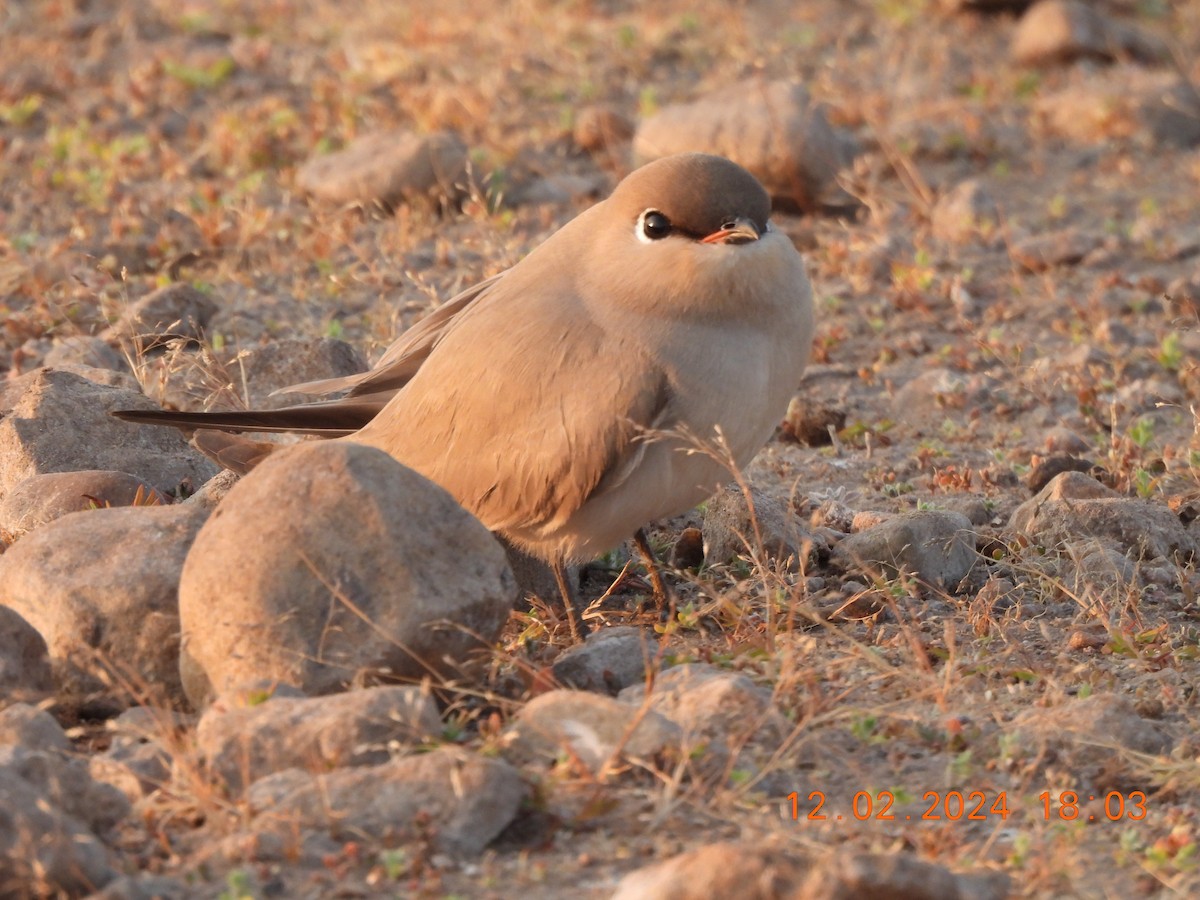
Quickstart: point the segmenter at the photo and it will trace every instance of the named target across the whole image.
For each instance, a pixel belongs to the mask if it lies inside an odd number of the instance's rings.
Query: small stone
[[[98,337],[90,336],[74,336],[57,341],[44,357],[43,365],[50,367],[59,367],[64,365],[79,364],[90,367],[124,373],[129,372],[129,365],[125,358],[106,341]]]
[[[936,505],[939,509],[962,514],[975,526],[984,526],[990,524],[994,516],[993,509],[985,498],[974,494],[957,494],[937,498]]]
[[[850,535],[836,546],[835,555],[844,565],[870,568],[881,565],[891,578],[902,570],[909,572],[925,583],[936,587],[953,588],[966,576],[977,561],[976,538],[971,521],[960,513],[931,510],[921,510],[897,516],[866,531]]]
[[[0,711],[0,744],[14,744],[32,750],[45,750],[66,751],[71,748],[71,743],[60,725],[54,718],[44,711],[25,703],[15,703]]]
[[[615,107],[605,104],[597,104],[582,108],[576,113],[572,135],[574,143],[581,149],[589,153],[610,152],[629,141],[634,133],[634,123]]]
[[[958,873],[906,853],[846,853],[830,854],[804,884],[804,890],[793,900],[821,900],[826,897],[841,900],[872,900],[884,897],[911,900],[1002,900],[1010,895],[1011,882],[1008,874],[981,868],[979,872]]]
[[[850,199],[835,181],[840,170],[848,165],[853,154],[847,151],[851,141],[841,140],[828,121],[822,107],[812,102],[804,86],[786,81],[753,79],[719,89],[693,102],[667,106],[640,123],[634,136],[633,151],[638,165],[679,152],[699,151],[725,156],[752,172],[770,193],[777,207],[812,212],[829,206],[844,207]]]
[[[214,509],[240,479],[238,474],[229,470],[223,470],[208,480],[192,495],[184,500],[184,504],[201,508],[210,511]]]
[[[1091,460],[1060,454],[1041,459],[1034,464],[1026,477],[1026,483],[1029,490],[1032,494],[1037,494],[1056,477],[1061,474],[1070,472],[1079,474],[1090,472],[1096,464]]]
[[[854,529],[854,521],[859,513],[848,505],[836,499],[828,499],[821,502],[819,506],[812,512],[809,523],[814,529],[827,528],[845,534],[851,533]]]
[[[839,592],[830,596],[828,603],[822,605],[821,612],[832,622],[850,622],[871,619],[887,608],[886,598],[881,592],[868,589],[855,582],[846,582]]]
[[[55,806],[40,787],[29,782],[10,766],[0,764],[0,803],[6,813],[0,817],[0,883],[11,886],[45,885],[44,895],[83,896],[110,882],[116,875],[105,847],[83,822]]]
[[[1069,700],[1054,707],[1028,709],[1013,720],[1010,734],[1013,740],[1004,742],[1025,757],[1036,757],[1051,750],[1069,767],[1102,767],[1113,763],[1120,749],[1155,756],[1168,754],[1174,742],[1170,735],[1161,725],[1139,716],[1130,700],[1114,694],[1095,694],[1086,698]]]
[[[1002,900],[1009,894],[1010,882],[1006,874],[984,870],[977,873],[957,873],[905,853],[885,854],[849,853],[828,854],[819,861],[790,847],[745,843],[720,843],[705,845],[630,873],[620,882],[612,900],[706,900],[710,898],[745,898],[751,900],[868,900],[884,897],[912,900]]]
[[[54,687],[53,676],[46,642],[39,632],[16,611],[0,603],[0,695],[11,701],[37,701],[52,692]]]
[[[331,830],[335,834],[373,841],[406,842],[430,840],[435,851],[461,858],[476,857],[514,819],[529,790],[518,772],[502,760],[474,756],[458,750],[445,748],[401,758],[380,765],[341,769],[318,776],[292,769],[258,780],[246,795],[257,825],[264,830],[290,836],[307,829]]]
[[[1141,100],[1139,114],[1144,127],[1156,146],[1188,149],[1200,145],[1200,91],[1186,81],[1180,81],[1158,90],[1150,90]]]
[[[1134,564],[1118,549],[1096,539],[1066,543],[1062,549],[1066,557],[1074,564],[1074,577],[1071,586],[1076,595],[1090,599],[1100,596],[1116,600],[1124,600],[1140,586]]]
[[[827,403],[796,395],[790,402],[781,429],[783,437],[788,438],[808,447],[826,446],[832,443],[833,439],[831,432],[836,433],[845,428],[846,414],[844,410]]]
[[[1010,579],[993,575],[987,579],[976,595],[974,602],[987,611],[993,613],[1002,613],[1016,605],[1019,597],[1016,586]]]
[[[1105,318],[1096,325],[1093,334],[1095,340],[1103,344],[1109,345],[1121,350],[1128,350],[1141,343],[1131,330],[1118,320],[1110,318]]]
[[[874,510],[862,510],[854,513],[848,532],[855,533],[867,530],[893,518],[895,514],[887,512]]]
[[[13,773],[35,788],[48,803],[81,822],[94,833],[103,837],[130,813],[130,804],[122,794],[108,785],[94,780],[90,775],[86,761],[57,750],[35,750],[17,745],[0,745],[0,770]]]
[[[601,629],[590,634],[583,643],[567,649],[553,663],[552,672],[556,680],[562,685],[580,690],[615,695],[623,689],[645,680],[648,667],[656,660],[658,653],[657,641],[641,628],[622,626]]]
[[[1084,343],[1056,356],[1042,356],[1034,360],[1031,370],[1032,377],[1040,382],[1054,373],[1063,372],[1077,373],[1092,370],[1107,372],[1111,370],[1113,362],[1111,354],[1093,344]]]
[[[690,663],[671,667],[659,673],[649,688],[643,683],[631,685],[620,693],[621,702],[639,705],[649,696],[650,707],[681,727],[686,734],[709,738],[726,737],[744,737],[753,732],[759,735],[769,733],[778,740],[787,729],[786,723],[773,707],[770,691],[756,684],[747,675],[700,663]]]
[[[105,752],[93,756],[88,760],[89,772],[94,780],[105,783],[120,791],[132,803],[136,803],[170,782],[172,773],[172,757],[159,741],[146,738],[135,740],[122,736],[115,739]]]
[[[811,556],[828,552],[824,540],[810,531],[794,512],[788,500],[751,487],[749,504],[743,491],[736,486],[726,486],[709,500],[705,510],[703,525],[706,559],[712,564],[723,564],[740,557],[756,558],[760,553],[793,566],[799,565]]]
[[[1048,430],[1044,439],[1044,446],[1047,452],[1054,454],[1058,454],[1070,456],[1076,456],[1090,452],[1092,447],[1086,440],[1073,431],[1065,427],[1059,426]]]
[[[292,767],[319,773],[341,767],[373,765],[388,761],[396,747],[438,737],[442,729],[436,705],[430,695],[418,687],[399,686],[374,688],[315,698],[276,697],[255,705],[229,709],[224,702],[214,703],[201,718],[196,729],[196,745],[210,770],[235,794],[261,777]]]
[[[240,384],[246,385],[245,406],[254,409],[274,409],[284,406],[312,401],[312,397],[306,394],[283,392],[285,388],[308,382],[352,375],[366,371],[368,367],[361,354],[347,342],[331,338],[283,339],[240,351],[227,365],[236,373]]]
[[[975,179],[969,179],[958,184],[938,199],[931,213],[931,227],[934,237],[949,243],[960,243],[979,237],[987,239],[997,232],[999,225],[999,211],[995,201],[983,183]]]
[[[209,323],[218,308],[217,302],[208,295],[183,282],[177,282],[156,290],[137,301],[124,311],[118,320],[104,335],[106,340],[131,344],[136,351],[144,353],[175,341],[198,342],[203,338]]]
[[[897,419],[917,429],[941,426],[949,418],[967,419],[976,410],[982,408],[994,409],[1000,387],[995,379],[981,374],[967,376],[946,368],[934,368],[923,372],[903,385],[894,395],[893,406]]]
[[[186,900],[193,895],[192,889],[183,881],[167,876],[142,873],[135,875],[123,875],[110,882],[101,890],[89,895],[88,900]]]
[[[1082,58],[1111,61],[1124,57],[1152,61],[1162,54],[1163,49],[1137,30],[1109,19],[1102,10],[1080,0],[1042,0],[1030,8],[1019,21],[1012,40],[1011,53],[1016,62],[1026,65],[1046,65],[1066,63]]]
[[[1009,248],[1011,259],[1027,271],[1035,273],[1042,272],[1052,268],[1076,265],[1104,243],[1103,238],[1097,235],[1081,232],[1073,228],[1067,228],[1060,231],[1037,235],[1014,242]]]
[[[323,201],[339,204],[377,204],[391,209],[401,204],[418,202],[439,204],[448,200],[452,202],[464,194],[467,180],[467,148],[458,136],[448,131],[421,136],[403,129],[361,136],[341,151],[309,159],[297,172],[296,182],[301,189]]]
[[[505,196],[506,202],[512,207],[549,205],[562,206],[592,202],[600,198],[601,192],[607,187],[607,180],[602,176],[587,176],[564,174],[555,174],[538,178],[516,187]]]
[[[610,900],[731,900],[736,897],[748,900],[809,900],[800,890],[813,864],[804,855],[774,847],[765,847],[752,844],[719,843],[705,845],[633,871],[621,880]]]
[[[1068,647],[1073,650],[1098,649],[1106,645],[1109,640],[1108,631],[1102,626],[1096,626],[1090,629],[1080,629],[1073,631],[1068,639]]]
[[[85,470],[72,472],[58,472],[32,476],[16,484],[0,501],[0,532],[16,539],[38,527],[70,513],[104,508],[130,506],[156,506],[166,504],[166,498],[143,479],[122,472]]]
[[[680,727],[653,711],[643,713],[636,707],[596,693],[567,690],[553,690],[536,697],[520,709],[506,733],[506,754],[521,760],[553,761],[564,755],[595,773],[622,757],[634,761],[648,761],[680,745]]]

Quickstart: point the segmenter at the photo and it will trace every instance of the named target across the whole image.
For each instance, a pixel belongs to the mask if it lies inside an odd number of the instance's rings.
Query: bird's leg
[[[588,634],[588,627],[582,616],[585,608],[582,604],[577,591],[573,589],[568,578],[566,565],[560,561],[550,563],[561,595],[573,640],[580,641]]]
[[[660,612],[669,607],[673,607],[674,596],[664,581],[660,565],[657,560],[650,545],[644,528],[639,528],[634,535],[634,542],[646,566],[650,578],[656,604]]]

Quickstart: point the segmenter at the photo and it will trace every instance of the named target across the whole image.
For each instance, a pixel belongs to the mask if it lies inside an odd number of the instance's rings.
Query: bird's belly
[[[768,440],[784,413],[795,386],[774,376],[770,360],[765,355],[737,361],[713,355],[707,377],[692,379],[675,399],[674,423],[685,428],[691,437],[676,435],[649,441],[640,459],[623,481],[591,496],[555,533],[543,535],[548,545],[555,545],[564,558],[582,561],[614,548],[649,522],[684,513],[735,478],[730,467],[744,468]]]
[[[681,442],[671,439],[650,443],[638,464],[621,484],[591,497],[554,532],[542,536],[543,541],[555,545],[564,559],[582,561],[593,558],[620,544],[649,522],[685,512],[712,494],[732,477],[728,469],[703,452],[689,453]]]

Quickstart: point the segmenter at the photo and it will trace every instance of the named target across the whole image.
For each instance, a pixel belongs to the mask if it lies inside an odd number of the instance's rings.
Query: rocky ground
[[[1197,891],[1200,484],[1200,329],[1200,6],[1186,2],[750,2],[697,11],[687,2],[519,2],[486,12],[465,0],[393,4],[20,0],[0,8],[0,686],[0,892],[3,896],[204,897],[814,897],[1195,896]],[[691,514],[651,529],[680,599],[670,621],[643,607],[649,585],[618,550],[581,572],[597,633],[576,648],[555,605],[524,598],[498,544],[446,496],[375,450],[315,442],[278,455],[236,485],[174,431],[116,422],[109,409],[241,407],[295,401],[275,388],[363,369],[397,333],[460,289],[508,267],[643,159],[685,148],[723,152],[753,169],[774,194],[780,226],[808,258],[819,311],[813,362],[777,436],[732,487]]]

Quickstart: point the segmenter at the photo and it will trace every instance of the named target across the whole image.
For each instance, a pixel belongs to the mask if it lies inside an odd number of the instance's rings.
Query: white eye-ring
[[[651,243],[663,239],[671,234],[673,227],[668,217],[656,209],[647,209],[638,218],[635,229],[635,233],[639,241],[646,243]]]

